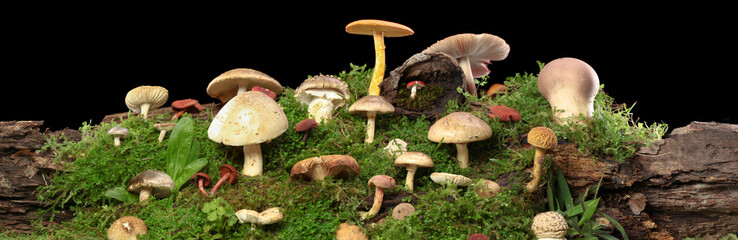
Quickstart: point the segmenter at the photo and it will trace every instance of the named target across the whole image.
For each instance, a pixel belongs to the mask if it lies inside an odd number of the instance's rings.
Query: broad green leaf
[[[120,201],[126,203],[135,203],[139,201],[139,199],[138,195],[132,193],[121,187],[115,187],[108,190],[104,193],[104,196],[112,198]]]
[[[172,132],[168,141],[167,156],[167,172],[176,184],[176,190],[180,189],[182,185],[186,184],[191,176],[196,173],[207,164],[207,160],[202,158],[198,158],[200,153],[200,144],[194,138],[194,121],[189,117],[183,117],[178,122]]]

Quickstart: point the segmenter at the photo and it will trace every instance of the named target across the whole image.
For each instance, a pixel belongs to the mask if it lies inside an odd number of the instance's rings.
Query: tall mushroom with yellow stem
[[[132,111],[136,113],[140,113],[144,119],[147,119],[149,111],[157,109],[166,103],[168,99],[168,90],[163,87],[159,86],[148,86],[144,85],[135,88],[131,90],[126,94],[125,101],[126,106]]]
[[[557,146],[558,142],[555,133],[550,129],[546,127],[533,127],[529,132],[527,136],[527,140],[531,145],[535,147],[534,164],[532,171],[532,180],[526,184],[526,189],[531,192],[535,191],[537,189],[540,182],[543,169],[544,158],[547,150],[551,149]]]
[[[208,85],[206,90],[208,95],[224,102],[228,102],[232,98],[241,93],[250,91],[255,86],[259,86],[272,91],[277,95],[281,95],[283,88],[279,82],[270,76],[257,70],[246,68],[235,68],[221,74],[212,80]]]
[[[230,146],[242,146],[244,154],[244,165],[241,174],[249,176],[255,176],[262,175],[263,171],[263,159],[260,144],[275,138],[279,136],[286,131],[289,126],[288,121],[285,114],[278,103],[266,94],[256,91],[247,91],[249,92],[240,93],[228,101],[213,119],[208,129],[208,137],[215,142],[224,144]]]
[[[399,37],[408,36],[414,34],[414,31],[410,28],[401,24],[381,20],[369,19],[362,20],[358,20],[350,23],[345,27],[345,31],[350,34],[369,35],[373,36],[375,51],[375,64],[368,93],[370,95],[379,95],[380,91],[379,85],[383,79],[386,66],[385,59],[385,52],[384,37]]]
[[[308,112],[310,117],[314,119],[318,123],[320,123],[327,119],[332,119],[334,111],[344,105],[345,105],[346,99],[350,99],[350,92],[347,84],[337,77],[326,75],[320,75],[309,78],[303,81],[299,87],[295,90],[294,97],[303,104],[308,105]]]
[[[394,112],[394,106],[388,101],[384,97],[377,95],[368,95],[363,97],[352,104],[349,109],[349,114],[367,114],[367,119],[366,134],[365,143],[373,143],[375,130],[375,121],[377,114],[385,114]]]
[[[456,145],[457,151],[457,160],[461,168],[467,168],[469,164],[469,154],[467,144],[471,142],[485,140],[492,136],[492,131],[489,125],[477,116],[467,112],[454,112],[436,121],[430,128],[428,134],[428,139],[434,142],[452,143]]]
[[[596,95],[599,89],[599,79],[597,74],[593,68],[584,61],[574,58],[565,57],[553,60],[543,66],[539,74],[537,82],[540,93],[546,98],[552,109],[555,121],[560,124],[570,123],[579,124],[583,124],[576,117],[581,115],[588,119],[592,117],[594,110],[593,103]]]

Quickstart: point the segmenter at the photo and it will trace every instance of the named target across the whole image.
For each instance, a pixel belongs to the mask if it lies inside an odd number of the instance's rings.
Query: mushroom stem
[[[140,106],[141,110],[140,111],[142,115],[143,119],[147,119],[148,117],[148,112],[150,108],[151,105],[149,103],[145,103]]]
[[[158,142],[161,143],[165,137],[167,131],[165,130],[161,130],[158,138]]]
[[[252,90],[251,89],[245,86],[239,86],[237,93],[238,94],[245,92]]]
[[[405,187],[409,189],[411,191],[413,191],[414,185],[414,176],[417,169],[417,166],[415,165],[409,165],[406,167],[407,173]]]
[[[182,110],[178,111],[177,113],[175,113],[171,119],[172,121],[178,119],[185,111],[186,110]]]
[[[366,136],[365,143],[373,143],[375,128],[376,112],[367,112],[367,117]]]
[[[530,192],[534,191],[537,189],[540,182],[543,169],[544,158],[546,153],[546,150],[542,148],[535,148],[534,163],[532,171],[532,180],[528,183],[526,185],[526,189]]]
[[[457,150],[457,161],[459,162],[459,166],[462,168],[467,168],[468,166],[469,160],[467,143],[457,143],[456,145],[455,143]]]
[[[206,192],[204,188],[204,183],[205,179],[204,178],[200,178],[198,181],[198,186],[199,190],[203,195],[208,196],[207,190]]]
[[[380,31],[374,31],[373,33],[375,52],[375,66],[373,70],[372,78],[370,83],[368,95],[379,95],[380,91],[379,85],[384,78],[385,64],[385,50],[386,46],[384,44],[384,33]]]
[[[476,86],[474,83],[474,79],[469,61],[469,57],[468,56],[464,56],[458,59],[459,66],[462,68],[465,76],[465,87],[468,92],[472,94],[472,96],[477,96]]]
[[[252,176],[258,176],[262,175],[263,171],[263,161],[261,149],[259,144],[251,144],[243,146],[244,160],[244,166],[242,172],[243,175]]]
[[[222,177],[211,190],[210,193],[210,195],[214,195],[218,189],[222,184],[226,182],[232,177],[231,174],[227,174]]]
[[[139,202],[143,202],[148,199],[151,195],[152,187],[143,187],[140,189],[139,196]]]
[[[410,98],[413,99],[415,98],[417,90],[417,85],[415,85],[411,87],[411,93]]]
[[[362,220],[371,218],[375,216],[379,211],[381,207],[383,201],[384,189],[383,189],[379,187],[375,187],[375,192],[374,201],[372,206],[371,209],[362,216]]]
[[[120,146],[121,143],[120,138],[119,136],[114,136],[114,145],[116,146]]]
[[[314,98],[308,106],[308,111],[310,116],[314,118],[316,122],[321,123],[323,120],[332,118],[333,113],[334,109],[334,105],[332,101],[328,99],[322,98]]]

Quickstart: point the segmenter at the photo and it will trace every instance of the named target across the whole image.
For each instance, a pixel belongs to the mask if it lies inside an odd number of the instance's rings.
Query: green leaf
[[[191,176],[196,173],[207,164],[207,160],[202,158],[198,158],[200,151],[200,144],[194,138],[194,120],[190,117],[182,117],[175,126],[169,138],[166,159],[167,172],[176,184],[176,190],[180,189],[182,185],[186,184]]]
[[[139,197],[137,195],[127,191],[127,190],[121,187],[115,187],[108,190],[104,193],[104,196],[112,198],[120,201],[126,203],[135,203],[139,201]]]
[[[578,223],[579,226],[581,226],[586,222],[590,220],[594,214],[600,199],[601,198],[597,198],[586,202],[582,205],[584,209],[584,213]]]
[[[596,211],[596,212],[604,217],[609,220],[621,234],[624,240],[629,240],[629,239],[625,230],[624,229],[615,219],[601,211]]]

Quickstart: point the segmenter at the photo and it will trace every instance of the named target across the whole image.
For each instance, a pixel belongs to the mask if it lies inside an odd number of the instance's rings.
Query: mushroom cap
[[[492,61],[497,61],[504,60],[508,55],[511,47],[501,38],[495,35],[484,33],[480,34],[464,33],[450,36],[438,41],[424,50],[422,52],[429,52],[438,51],[448,54],[457,59],[468,55],[473,78],[476,78],[488,75],[490,72],[487,65]]]
[[[371,187],[375,187],[385,189],[390,188],[394,188],[396,185],[395,179],[389,176],[385,175],[376,175],[369,179],[368,183],[370,188]]]
[[[482,185],[475,188],[475,191],[479,197],[492,197],[494,196],[502,190],[499,184],[493,181],[489,180],[483,180]]]
[[[129,185],[127,191],[136,193],[140,192],[141,188],[148,187],[152,188],[151,193],[154,197],[159,198],[163,198],[169,196],[172,192],[172,190],[176,187],[175,184],[170,176],[164,172],[157,170],[147,170],[142,172],[135,176],[129,181]]]
[[[228,181],[229,184],[233,184],[237,179],[239,175],[240,175],[238,170],[236,170],[233,166],[228,164],[225,164],[220,167],[220,177],[222,178],[226,176],[224,175],[230,174]]]
[[[192,99],[184,99],[180,100],[172,101],[171,106],[172,110],[177,111],[184,110],[191,113],[197,113],[201,111],[202,110],[202,106],[203,105],[199,104],[198,100]]]
[[[563,215],[555,211],[549,211],[547,212],[539,213],[534,216],[531,228],[534,233],[538,239],[546,238],[550,238],[563,239],[566,234],[568,227],[566,220]]]
[[[141,106],[144,104],[150,104],[149,110],[153,110],[158,108],[165,104],[168,99],[168,90],[163,87],[159,86],[152,86],[142,85],[144,86],[139,86],[131,90],[126,94],[125,101],[127,107],[132,111],[136,113],[141,113]]]
[[[599,79],[597,74],[593,68],[585,62],[576,58],[562,57],[551,61],[543,66],[539,74],[537,81],[539,92],[546,98],[553,108],[560,110],[564,110],[566,116],[575,116],[581,113],[588,117],[592,116],[593,108],[592,104],[599,89]]]
[[[154,124],[153,127],[160,131],[164,130],[169,131],[173,130],[176,125],[176,123],[156,123],[158,124]]]
[[[125,138],[129,133],[128,129],[124,127],[123,127],[118,126],[111,128],[108,133],[110,135],[117,136],[123,138]]]
[[[123,216],[112,223],[107,232],[107,236],[109,240],[124,240],[137,239],[137,235],[143,235],[147,234],[148,229],[144,221],[138,217],[132,216]]]
[[[415,32],[410,28],[404,25],[392,22],[382,20],[370,19],[364,19],[362,20],[358,20],[350,23],[345,27],[345,31],[350,34],[369,35],[373,35],[374,32],[383,32],[384,37],[401,37],[411,35]]]
[[[487,236],[483,234],[479,233],[476,233],[471,235],[466,239],[469,240],[488,240],[491,239]]]
[[[254,91],[240,93],[226,103],[213,119],[208,129],[208,137],[212,140],[216,142],[231,146],[241,146],[261,143],[276,138],[286,131],[289,126],[288,121],[285,114],[278,103],[265,94]]]
[[[298,122],[295,126],[295,130],[296,132],[300,132],[305,131],[309,129],[316,128],[318,127],[318,123],[314,120],[309,118]]]
[[[495,83],[487,90],[486,95],[487,97],[492,98],[501,93],[502,93],[506,92],[508,88],[506,85],[498,83]]]
[[[352,104],[349,109],[349,114],[359,114],[373,112],[380,114],[393,113],[394,111],[394,106],[388,101],[383,97],[379,95],[368,95],[361,98]]]
[[[533,146],[537,148],[541,148],[547,150],[556,147],[558,143],[557,138],[554,132],[550,128],[544,127],[533,127],[529,132],[527,136],[527,141]]]
[[[407,152],[407,147],[408,143],[401,139],[397,138],[388,142],[387,146],[383,148],[384,151],[391,155],[400,154]]]
[[[430,157],[424,153],[420,152],[405,152],[397,157],[394,162],[394,165],[398,167],[407,167],[413,165],[419,167],[433,167],[434,163]]]
[[[492,136],[492,131],[489,125],[477,116],[467,112],[454,112],[436,121],[430,128],[428,134],[428,139],[434,142],[457,143],[467,143],[486,139]]]
[[[223,102],[227,102],[238,94],[238,89],[243,88],[250,90],[255,86],[259,86],[270,90],[277,95],[281,94],[283,88],[279,82],[270,76],[262,72],[253,69],[245,68],[236,68],[225,72],[213,79],[209,84],[206,90],[209,96],[219,99]]]
[[[337,240],[368,240],[368,238],[361,230],[358,226],[346,223],[341,223],[338,230],[336,231],[335,236]]]
[[[262,225],[267,225],[275,223],[281,221],[284,217],[279,207],[272,207],[274,208],[269,208],[261,212],[257,212],[253,210],[245,209],[238,210],[235,214],[238,219],[240,223],[252,223]]]
[[[358,163],[354,158],[348,155],[326,155],[322,156],[314,157],[302,160],[296,163],[292,168],[290,174],[290,179],[316,180],[320,180],[328,176],[332,176],[336,178],[346,178],[352,175],[357,175],[360,171]]]
[[[199,172],[195,174],[190,178],[190,183],[194,185],[198,185],[198,181],[201,179],[204,179],[203,186],[207,186],[210,185],[211,181],[211,179],[209,175],[203,172]]]
[[[468,186],[471,182],[472,180],[470,178],[460,175],[439,172],[435,172],[430,175],[431,180],[436,183],[441,184],[448,182],[458,186]]]
[[[507,122],[514,121],[518,121],[522,120],[520,115],[516,110],[511,108],[504,105],[494,105],[496,106],[491,106],[487,109],[491,112],[486,115],[491,118],[495,118],[499,120],[500,121]]]
[[[412,215],[415,211],[416,210],[413,205],[409,203],[404,202],[399,204],[394,207],[392,213],[392,217],[397,220],[402,220],[406,217]]]
[[[303,104],[309,105],[312,100],[319,97],[331,100],[335,108],[337,108],[344,105],[346,100],[350,98],[350,91],[347,84],[339,78],[329,75],[319,75],[307,79],[302,82],[300,86],[295,90],[294,97]]]
[[[407,83],[406,88],[412,88],[414,86],[418,89],[425,87],[425,83],[422,81],[411,81]]]

